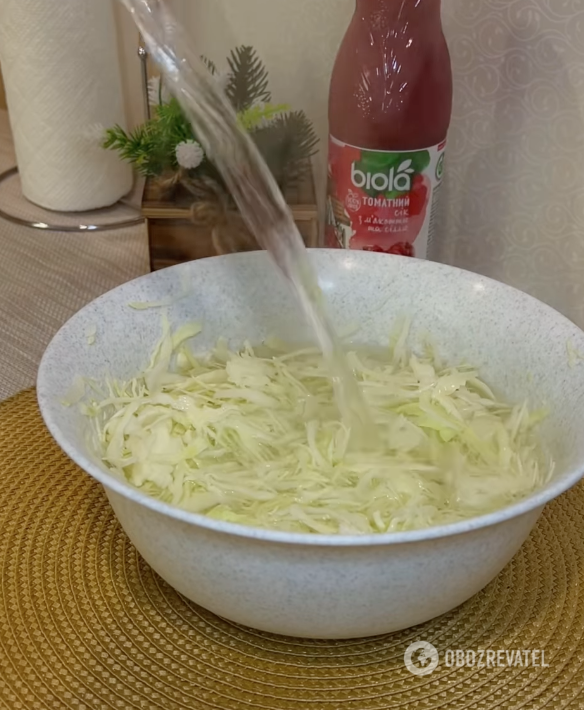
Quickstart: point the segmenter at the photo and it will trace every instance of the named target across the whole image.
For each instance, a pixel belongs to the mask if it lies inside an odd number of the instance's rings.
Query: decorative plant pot
[[[241,230],[235,230],[231,235],[224,225],[221,230],[215,229],[213,224],[203,226],[195,224],[192,217],[193,199],[186,190],[179,189],[171,196],[162,193],[153,180],[147,180],[145,187],[142,204],[142,212],[147,222],[151,271],[156,271],[176,264],[226,253],[242,251],[253,251],[259,248],[256,242],[251,238],[242,237]],[[307,246],[318,247],[319,237],[318,214],[313,176],[309,172],[304,181],[295,188],[287,191],[286,198],[297,226]]]

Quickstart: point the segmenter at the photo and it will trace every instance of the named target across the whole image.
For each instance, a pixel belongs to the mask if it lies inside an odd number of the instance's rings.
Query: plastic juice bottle
[[[443,175],[446,139],[452,113],[452,74],[449,51],[441,27],[441,0],[357,0],[356,11],[340,48],[333,71],[329,104],[330,139],[326,237],[326,246],[393,253],[426,258],[432,242],[437,198]]]

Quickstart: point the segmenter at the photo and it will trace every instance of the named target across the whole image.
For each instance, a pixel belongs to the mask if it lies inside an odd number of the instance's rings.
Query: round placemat
[[[584,488],[577,488],[547,508],[538,527],[516,558],[488,588],[457,610],[423,626],[390,636],[343,642],[309,641],[277,637],[233,625],[191,604],[165,584],[138,555],[116,521],[100,486],[68,460],[52,440],[40,420],[34,391],[27,391],[0,406],[0,706],[12,710],[46,708],[109,708],[335,710],[546,708],[583,707],[582,668],[584,661],[584,604],[580,598],[584,574]],[[432,673],[418,676],[404,666],[404,653],[413,642],[429,642],[438,650],[439,664]],[[414,670],[426,671],[434,665],[431,650],[424,656],[413,654]]]

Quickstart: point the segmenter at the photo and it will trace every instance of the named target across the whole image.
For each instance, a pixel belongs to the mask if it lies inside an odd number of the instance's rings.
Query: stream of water
[[[192,125],[197,138],[221,174],[244,220],[262,248],[266,250],[294,290],[311,325],[330,368],[339,408],[344,419],[351,429],[353,444],[368,447],[377,443],[376,430],[358,384],[346,361],[339,339],[327,314],[325,302],[303,241],[275,179],[249,135],[240,129],[236,114],[224,93],[162,0],[121,0],[131,13],[145,41],[151,55],[160,68],[167,85],[179,101]]]

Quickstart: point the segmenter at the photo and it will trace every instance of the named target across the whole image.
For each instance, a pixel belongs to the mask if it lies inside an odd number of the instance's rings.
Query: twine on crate
[[[192,196],[193,200],[190,210],[191,219],[195,227],[210,231],[214,249],[218,255],[222,255],[239,252],[257,251],[260,247],[248,228],[232,200],[225,190],[217,181],[205,176],[194,179],[188,175],[188,171],[181,169],[171,175],[157,181],[158,188],[163,195],[171,195],[181,186]]]
[[[214,249],[219,256],[231,253],[255,251],[259,249],[258,243],[249,230],[242,217],[225,191],[213,180],[206,179],[200,181],[201,193],[191,206],[191,218],[196,227],[210,229]]]

